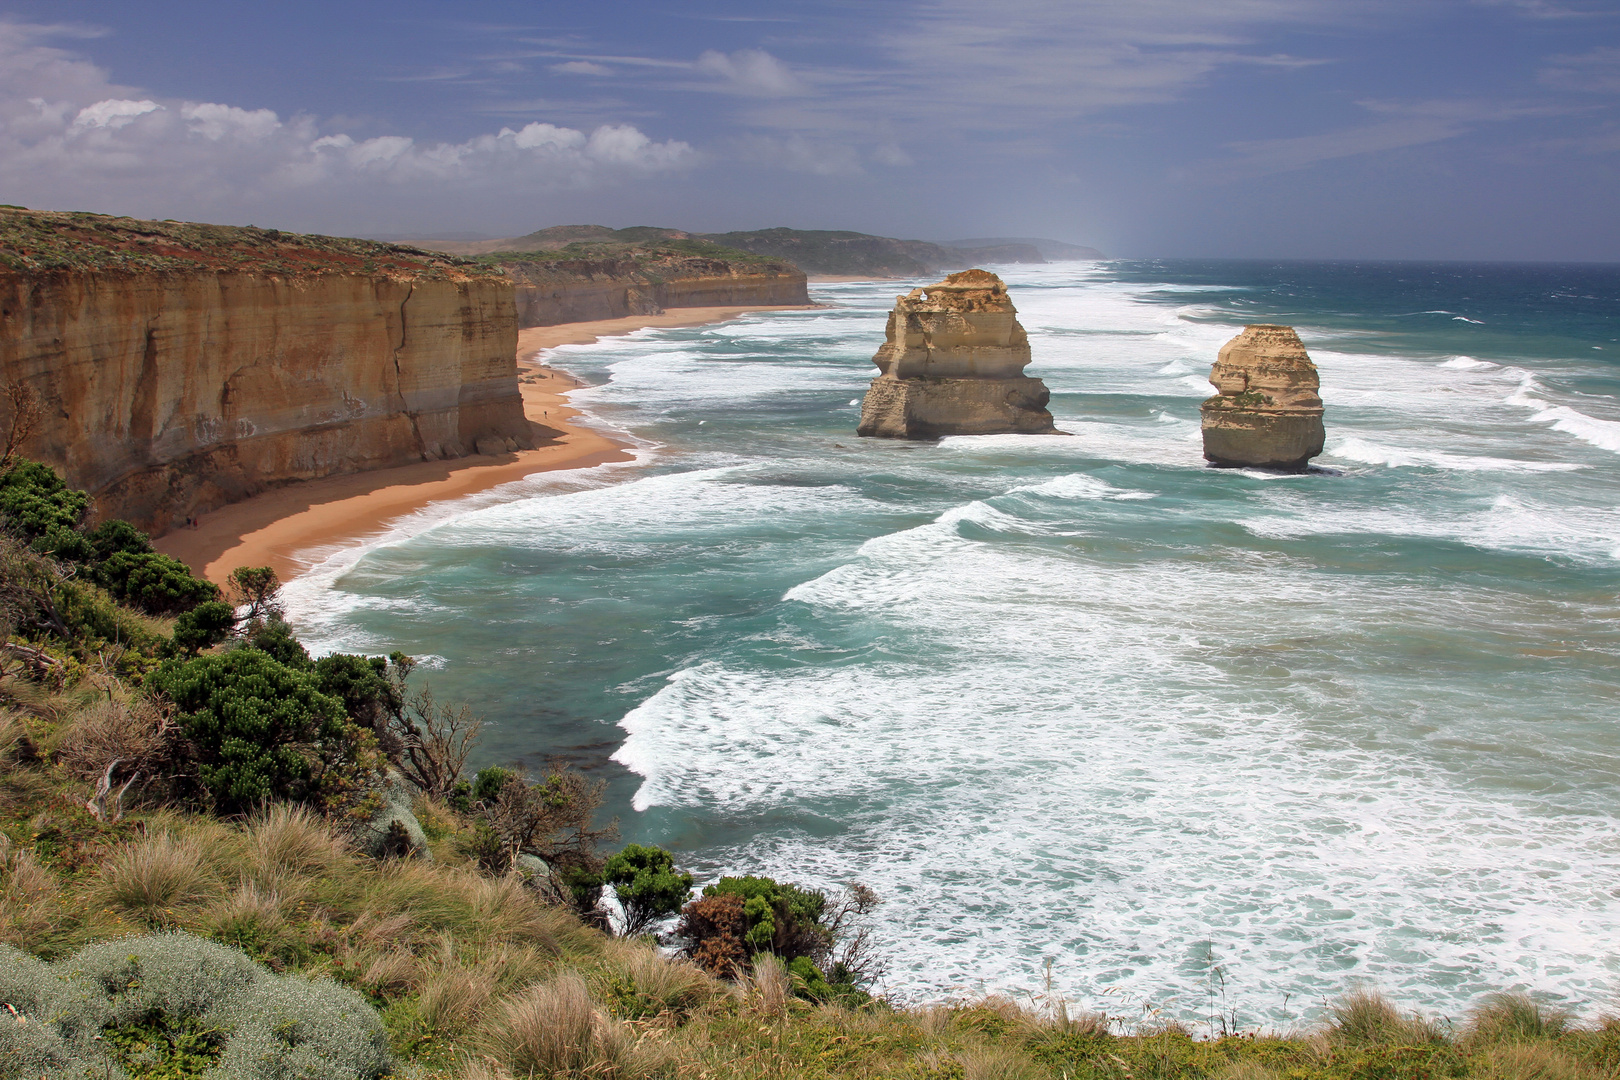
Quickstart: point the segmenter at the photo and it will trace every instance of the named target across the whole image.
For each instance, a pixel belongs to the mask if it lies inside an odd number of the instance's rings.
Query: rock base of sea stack
[[[1046,407],[1051,396],[1042,381],[1021,374],[1030,359],[1029,343],[1002,281],[994,273],[969,269],[898,298],[888,321],[886,340],[873,359],[881,374],[872,381],[864,402],[858,435],[923,441],[953,435],[1057,433]]]
[[[993,379],[920,378],[905,380],[882,375],[873,380],[863,403],[858,435],[917,440],[936,439],[951,435],[1014,433],[1048,434],[1054,431],[1052,418],[1046,407],[1051,394],[1041,380],[1027,377]]]
[[[1252,324],[1222,348],[1209,380],[1221,392],[1201,404],[1204,457],[1217,467],[1246,467],[1299,472],[1324,449],[1325,435],[1317,369],[1291,326]]]

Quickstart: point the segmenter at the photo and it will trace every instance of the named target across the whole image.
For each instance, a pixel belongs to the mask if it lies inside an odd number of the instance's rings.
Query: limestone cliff
[[[732,259],[653,249],[603,254],[597,257],[525,257],[521,254],[493,256],[515,284],[517,313],[520,325],[526,327],[617,318],[637,314],[656,314],[668,308],[716,306],[786,306],[809,304],[805,274],[791,265],[775,260],[744,257]]]
[[[886,340],[873,359],[881,374],[872,381],[864,402],[858,435],[925,440],[957,434],[1055,433],[1052,418],[1046,407],[1051,395],[1041,381],[1022,374],[1031,358],[1028,340],[1001,279],[991,272],[975,269],[949,275],[942,281],[899,297],[888,319]]]
[[[93,493],[99,515],[123,517],[154,533],[188,517],[285,482],[433,459],[532,446],[539,431],[523,415],[514,362],[517,327],[511,285],[498,271],[397,246],[261,230],[0,209],[0,381],[25,383],[47,408],[47,418],[23,452],[61,469],[69,483]]]
[[[1321,453],[1324,446],[1323,405],[1318,393],[1320,376],[1292,326],[1258,324],[1249,326],[1222,347],[1209,379],[1220,393],[1201,404],[1204,457],[1220,467],[1258,467],[1302,472],[1311,458]]]

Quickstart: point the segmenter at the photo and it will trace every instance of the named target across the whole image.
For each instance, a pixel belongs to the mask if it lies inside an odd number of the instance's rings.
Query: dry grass
[[[1368,989],[1358,989],[1338,1000],[1330,1008],[1331,1021],[1326,1031],[1329,1041],[1341,1045],[1421,1045],[1443,1041],[1444,1035],[1432,1022],[1416,1015],[1402,1015],[1384,995]]]
[[[429,1031],[441,1036],[468,1029],[482,1017],[497,991],[499,980],[493,973],[481,970],[470,970],[458,967],[444,967],[431,970],[422,984],[418,1006],[421,1021]]]
[[[165,832],[119,847],[101,868],[99,898],[114,911],[128,914],[154,926],[178,926],[185,916],[184,909],[210,899],[217,890],[217,881],[205,858],[202,844],[192,838],[176,839]]]
[[[613,940],[605,943],[599,964],[600,976],[596,981],[599,993],[633,995],[642,1006],[652,1012],[689,1013],[727,996],[727,987],[688,961],[666,958],[655,949],[641,941]]]
[[[1579,1080],[1590,1075],[1570,1056],[1554,1045],[1543,1042],[1510,1044],[1494,1047],[1473,1062],[1471,1073],[1482,1080]]]
[[[279,804],[255,815],[246,827],[246,843],[252,873],[259,882],[277,883],[291,876],[326,875],[345,864],[349,857],[342,842],[322,819],[303,807]]]
[[[630,1043],[623,1029],[592,1001],[582,977],[569,971],[497,1005],[479,1035],[483,1057],[500,1064],[510,1075],[568,1078],[601,1078],[621,1076],[630,1055]]]
[[[1564,1034],[1570,1027],[1572,1018],[1567,1011],[1542,1005],[1526,994],[1499,993],[1486,996],[1470,1011],[1464,1033],[1465,1041],[1479,1045],[1489,1044],[1538,1041],[1552,1039]]]
[[[50,932],[57,918],[55,909],[58,892],[56,876],[39,864],[31,852],[24,850],[13,850],[9,841],[0,833],[0,941],[25,948],[32,946]]]
[[[986,1046],[966,1050],[960,1056],[963,1080],[1049,1080],[1050,1073],[1042,1069],[1026,1055],[1011,1047],[1001,1046]]]
[[[792,996],[792,983],[785,966],[777,957],[766,954],[756,958],[751,976],[744,976],[739,979],[739,989],[743,998],[751,1009],[768,1018],[780,1019],[785,1015],[787,1004]]]

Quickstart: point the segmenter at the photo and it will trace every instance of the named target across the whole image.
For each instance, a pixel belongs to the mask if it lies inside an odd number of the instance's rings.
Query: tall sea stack
[[[1319,395],[1319,374],[1292,326],[1259,324],[1249,326],[1222,347],[1209,379],[1219,392],[1201,405],[1204,457],[1218,467],[1254,467],[1303,472],[1310,458],[1320,454],[1324,448],[1323,404]]]
[[[1046,406],[1051,395],[1042,381],[1022,375],[1031,358],[1028,340],[1000,277],[987,271],[974,269],[948,275],[945,280],[899,297],[887,323],[887,339],[873,359],[881,374],[873,380],[864,401],[858,435],[910,439],[933,439],[950,435],[1015,433],[1046,434],[1057,432]]]

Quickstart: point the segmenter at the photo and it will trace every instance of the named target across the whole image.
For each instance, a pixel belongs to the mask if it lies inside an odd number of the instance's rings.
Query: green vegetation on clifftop
[[[493,269],[434,252],[374,241],[282,232],[278,230],[169,221],[152,221],[83,212],[34,211],[0,206],[0,267],[14,272],[93,271],[123,273],[170,271],[225,271],[295,275],[349,273],[432,278],[453,278],[493,274]]]

